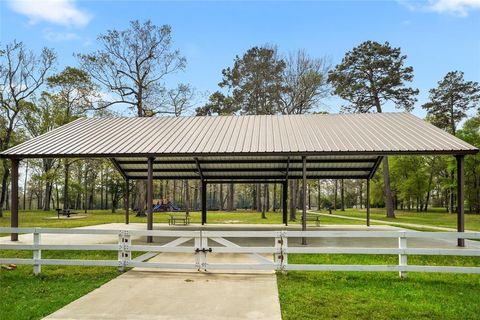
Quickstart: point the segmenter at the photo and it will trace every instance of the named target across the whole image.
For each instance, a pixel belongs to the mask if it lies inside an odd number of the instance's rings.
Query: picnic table
[[[171,214],[169,220],[168,219],[169,225],[176,225],[177,223],[178,222],[184,225],[189,225],[190,223],[190,218],[189,214]]]
[[[60,218],[60,215],[65,215],[69,218],[71,214],[79,214],[76,212],[72,212],[69,210],[68,209],[66,210],[58,208],[56,209],[57,213],[57,218]]]
[[[306,215],[306,222],[311,221],[315,222],[316,227],[317,226],[320,226],[320,215],[316,214],[308,213]]]

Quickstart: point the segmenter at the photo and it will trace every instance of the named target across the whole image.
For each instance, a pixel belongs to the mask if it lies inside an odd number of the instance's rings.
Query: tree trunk
[[[311,188],[309,184],[307,184],[308,190],[308,209],[311,210]]]
[[[104,202],[104,196],[103,192],[104,188],[104,171],[103,166],[100,173],[100,206],[101,210],[103,210],[105,209]]]
[[[341,179],[341,211],[345,211],[345,195],[344,188],[345,190],[344,185],[344,179]]]
[[[55,183],[56,197],[56,208],[60,208],[59,201],[60,197],[59,196],[59,192],[58,183]]]
[[[449,212],[452,214],[454,214],[454,201],[455,203],[454,196],[454,188],[452,187],[450,187],[449,194]],[[454,172],[452,169],[451,174],[451,179],[452,183],[451,183],[453,186],[455,179]]]
[[[266,189],[266,193],[264,194],[266,206],[266,211],[268,212],[270,208],[270,191],[269,184],[265,183],[265,184],[264,188]]]
[[[64,204],[63,206],[64,210],[68,210],[69,208],[69,171],[70,165],[68,159],[65,159],[64,176],[64,194],[63,192],[64,200]]]
[[[220,184],[219,186],[219,190],[220,206],[220,210],[223,211],[224,209],[223,192],[223,184]]]
[[[3,209],[5,205],[7,197],[8,181],[8,180],[10,173],[8,162],[6,159],[2,159],[3,166],[3,170],[4,174],[2,178],[1,192],[0,197],[0,217],[3,217]]]
[[[142,217],[146,217],[145,210],[145,193],[146,185],[145,181],[140,181],[140,180],[136,182],[137,192],[137,211],[138,209],[136,216]]]
[[[52,184],[50,181],[46,181],[45,192],[45,196],[43,206],[43,211],[50,211],[50,205],[52,194]]]
[[[197,211],[199,207],[198,203],[200,202],[198,201],[199,195],[199,183],[201,182],[198,182],[193,185],[195,185],[194,190],[194,197],[193,195],[194,200],[194,204],[193,206],[195,211]],[[162,187],[162,192],[163,190],[163,181],[161,185]]]
[[[269,185],[265,183],[263,186],[263,194],[261,197],[262,215],[262,219],[266,219],[267,203],[268,186]]]
[[[274,183],[273,190],[273,212],[276,212],[277,202],[277,185],[278,184]]]
[[[257,184],[256,187],[256,205],[255,209],[258,211],[261,211],[261,184]]]
[[[234,209],[234,200],[235,190],[235,186],[232,182],[230,185],[229,183],[229,188],[227,204],[227,211],[233,211]]]
[[[296,221],[296,198],[297,181],[295,180],[291,180],[289,181],[290,185],[290,221]]]
[[[184,200],[185,206],[185,210],[186,214],[189,214],[190,212],[190,191],[189,184],[188,180],[184,180],[185,192],[185,202]]]
[[[363,180],[360,180],[359,194],[360,198],[360,209],[364,208],[363,207]]]
[[[317,210],[320,211],[321,209],[321,181],[319,178],[317,181]]]
[[[338,181],[339,180],[335,179],[334,190],[334,205],[333,205],[335,212],[337,208],[338,189]]]
[[[389,165],[388,161],[388,157],[385,156],[383,159],[383,163],[384,183],[385,203],[386,209],[386,216],[389,218],[395,218],[395,215],[393,206],[393,202],[390,183]]]
[[[24,179],[23,196],[23,210],[26,210],[26,193],[27,189],[28,173],[29,166],[28,165],[28,161],[26,161],[25,177]]]
[[[433,179],[434,169],[435,162],[435,158],[432,159],[431,167],[428,184],[427,190],[427,194],[425,199],[425,203],[424,210],[426,213],[428,209],[428,203],[429,205],[431,191]]]

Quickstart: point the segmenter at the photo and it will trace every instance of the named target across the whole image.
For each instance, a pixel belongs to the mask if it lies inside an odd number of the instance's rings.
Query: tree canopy
[[[383,44],[373,41],[366,41],[345,54],[342,62],[329,72],[328,82],[333,85],[334,89],[333,93],[350,102],[350,105],[344,106],[343,110],[347,112],[369,112],[373,109],[377,112],[382,112],[382,107],[386,101],[390,101],[394,103],[395,107],[408,111],[412,110],[417,99],[418,90],[405,86],[405,82],[411,82],[413,78],[413,67],[404,65],[407,56],[401,54],[400,48],[393,48],[387,41]]]
[[[421,107],[427,110],[427,115],[435,125],[455,135],[458,123],[467,117],[467,111],[475,107],[480,108],[480,86],[477,82],[464,80],[464,73],[460,71],[451,71],[446,74],[443,79],[439,81],[437,87],[429,90],[429,95],[430,101]]]

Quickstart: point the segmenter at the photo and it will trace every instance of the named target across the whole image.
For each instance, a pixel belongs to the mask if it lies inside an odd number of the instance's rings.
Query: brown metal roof
[[[128,118],[84,118],[73,122],[0,153],[0,157],[15,158],[78,157],[96,157],[115,158],[114,162],[124,175],[134,178],[146,178],[146,157],[156,157],[155,176],[167,178],[172,177],[198,178],[198,168],[193,158],[198,158],[206,176],[222,179],[245,177],[253,180],[261,177],[275,179],[285,177],[287,159],[291,160],[289,175],[293,178],[301,175],[301,155],[308,156],[308,177],[364,177],[370,175],[381,156],[393,154],[462,154],[477,153],[478,149],[459,139],[408,113],[372,113],[368,114],[350,114],[259,116]]]

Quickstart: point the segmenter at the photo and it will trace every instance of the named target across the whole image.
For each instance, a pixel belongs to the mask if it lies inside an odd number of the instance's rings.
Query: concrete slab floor
[[[310,246],[343,247],[378,247],[389,248],[398,246],[398,240],[394,238],[313,238],[308,241]],[[153,229],[158,230],[253,230],[258,231],[265,230],[300,230],[300,225],[285,226],[280,224],[259,225],[245,224],[212,224],[208,225],[170,226],[167,224],[155,224]],[[119,238],[115,235],[88,235],[44,234],[41,241],[44,244],[101,244],[116,243]],[[405,230],[405,228],[383,225],[377,225],[368,227],[361,225],[323,225],[319,227],[309,226],[307,230],[342,231],[392,231]],[[412,238],[408,240],[408,246],[414,248],[456,248],[456,240]],[[127,225],[122,223],[112,223],[83,227],[78,229],[104,229],[127,230],[145,230],[145,225],[141,223],[132,223]],[[273,245],[273,240],[266,238],[227,238],[232,241],[241,246],[250,245],[250,246]],[[24,234],[19,236],[19,241],[15,242],[10,242],[10,236],[0,237],[0,244],[29,244],[33,243],[33,234]],[[480,248],[480,241],[474,241],[466,240],[466,248]],[[176,238],[162,238],[154,237],[154,241],[156,245],[166,243]],[[301,238],[293,238],[289,239],[289,246],[301,246]],[[132,237],[133,244],[145,243],[147,237]],[[183,244],[190,246],[194,241]],[[208,245],[212,245],[210,239]]]

